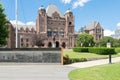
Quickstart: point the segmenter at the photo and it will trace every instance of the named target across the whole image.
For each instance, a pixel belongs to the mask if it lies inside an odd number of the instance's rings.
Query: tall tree
[[[94,46],[94,41],[93,36],[86,33],[85,33],[78,35],[78,43],[77,41],[78,45],[78,46],[85,47],[89,47]]]
[[[104,37],[102,37],[104,38],[99,41],[99,46],[104,47],[106,47],[106,45],[109,41],[110,42],[112,47],[113,47],[114,43],[114,39],[112,37],[106,36]]]
[[[104,38],[100,40],[97,44],[97,47],[99,45],[101,47],[106,47],[107,43],[110,42],[111,43],[111,47],[120,47],[120,40],[116,39],[113,38],[109,36],[105,36]]]
[[[4,7],[3,9],[2,4],[0,4],[0,46],[6,45],[7,43],[7,39],[6,39],[8,36],[8,30],[7,26],[8,20],[6,19],[6,15],[4,13]]]

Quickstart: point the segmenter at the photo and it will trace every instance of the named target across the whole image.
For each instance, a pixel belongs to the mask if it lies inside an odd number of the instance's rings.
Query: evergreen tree
[[[6,15],[4,14],[4,10],[2,6],[2,4],[0,4],[0,46],[6,45],[7,44],[8,30],[7,26],[8,20],[6,19]]]

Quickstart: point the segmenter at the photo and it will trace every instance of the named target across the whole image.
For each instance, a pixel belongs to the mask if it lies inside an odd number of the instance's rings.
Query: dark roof
[[[95,21],[90,23],[84,27],[84,30],[91,30],[95,28],[95,27],[100,23]]]

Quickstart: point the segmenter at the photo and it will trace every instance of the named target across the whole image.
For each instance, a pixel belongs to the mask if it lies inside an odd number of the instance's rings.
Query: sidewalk
[[[72,63],[74,64],[66,65],[67,66],[77,68],[83,68],[95,66],[99,65],[108,64],[109,64],[109,59],[103,59],[99,60],[91,61],[84,62]],[[120,62],[120,57],[115,57],[117,58],[112,58],[112,63],[119,62]]]
[[[75,69],[75,68],[67,66],[61,65],[55,64],[57,65],[52,65],[50,64],[51,65],[46,64],[48,65],[38,64],[40,63],[36,64],[38,63],[34,64],[24,64],[26,63],[22,64],[18,63],[19,64],[15,63],[12,64],[8,63],[10,64],[5,63],[1,63],[3,64],[0,64],[0,80],[69,80],[68,75],[69,72]]]
[[[8,63],[10,64],[4,63],[0,63],[0,80],[69,80],[68,76],[69,72],[77,68],[84,68],[98,65],[109,64],[109,60],[107,59],[101,59],[103,60],[98,60],[85,62],[75,63],[68,65],[42,65],[38,63],[39,64],[29,64],[29,63],[27,64],[23,63],[25,64],[15,63],[12,64]],[[118,58],[112,58],[112,63],[119,62],[120,62],[120,57],[116,57]]]

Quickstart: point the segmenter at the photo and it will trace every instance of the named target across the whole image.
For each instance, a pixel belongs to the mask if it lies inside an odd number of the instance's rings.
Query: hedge
[[[115,47],[115,51],[118,53],[120,53],[120,47],[116,48]]]
[[[75,52],[89,52],[88,47],[74,47],[73,50]]]
[[[110,48],[102,47],[74,47],[73,50],[75,52],[85,52],[94,53],[102,55],[115,54],[116,54],[116,52],[114,48]]]
[[[77,62],[84,62],[88,60],[85,58],[69,58],[68,54],[67,56],[66,54],[63,58],[63,64],[69,64]]]
[[[89,48],[89,52],[92,53],[94,53],[102,55],[115,54],[116,54],[115,49],[113,48],[101,48],[95,47],[93,48]]]

